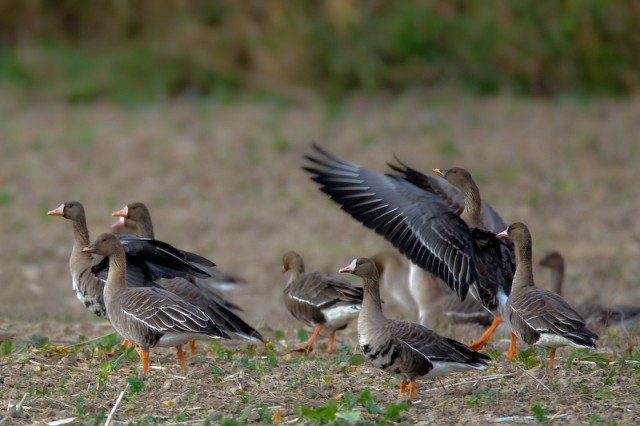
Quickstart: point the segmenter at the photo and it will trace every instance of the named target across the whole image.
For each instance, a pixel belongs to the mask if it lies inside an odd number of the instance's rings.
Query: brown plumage
[[[340,269],[340,272],[348,272],[363,278],[364,298],[358,322],[358,336],[361,349],[368,360],[375,366],[385,371],[401,375],[400,396],[404,394],[406,385],[409,384],[409,399],[413,400],[415,396],[415,380],[420,377],[436,377],[454,372],[473,369],[480,370],[486,368],[488,356],[474,351],[465,345],[452,339],[447,338],[419,324],[405,321],[391,320],[385,317],[382,311],[379,287],[379,275],[374,263],[368,258],[353,259],[350,265]]]
[[[329,330],[329,340],[326,353],[332,352],[336,331],[345,328],[358,314],[361,308],[363,293],[362,289],[354,286],[347,281],[318,272],[312,272],[306,273],[302,257],[296,251],[289,251],[283,256],[282,273],[290,272],[289,279],[283,291],[283,299],[285,306],[294,318],[314,328],[313,332],[306,343],[296,350],[308,352],[313,351],[313,343],[322,329]]]
[[[583,303],[576,307],[577,312],[584,318],[587,324],[596,328],[616,326],[614,327],[628,327],[640,320],[640,306],[624,305],[618,305],[606,306],[595,303]],[[540,265],[549,269],[551,276],[551,290],[562,296],[565,271],[565,264],[563,256],[558,251],[553,251],[546,254],[540,261]]]
[[[135,288],[127,287],[125,283],[126,270],[125,251],[114,234],[101,234],[95,241],[82,250],[86,253],[96,253],[109,258],[109,271],[104,290],[104,299],[109,320],[118,333],[123,337],[138,346],[138,353],[141,359],[144,373],[148,373],[148,359],[149,349],[156,346],[175,346],[182,371],[186,370],[181,345],[186,342],[197,337],[206,337],[215,338],[228,337],[205,312],[171,292],[161,288],[139,287]]]
[[[516,337],[531,345],[537,345],[551,348],[548,364],[549,369],[553,366],[556,349],[562,346],[570,345],[583,348],[596,348],[594,341],[598,339],[597,335],[588,329],[583,318],[559,295],[551,291],[536,287],[534,283],[532,261],[532,240],[529,230],[525,224],[519,222],[510,225],[507,229],[497,234],[499,238],[508,238],[514,241],[516,254],[516,269],[512,289],[505,308],[505,320],[511,328],[511,342],[507,358],[511,360],[516,351]]]

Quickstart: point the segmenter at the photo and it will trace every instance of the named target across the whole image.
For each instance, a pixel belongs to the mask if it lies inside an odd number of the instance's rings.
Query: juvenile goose
[[[124,249],[115,235],[106,233],[99,236],[94,242],[81,250],[86,253],[96,253],[109,258],[109,271],[104,290],[104,300],[108,317],[115,330],[123,337],[138,346],[137,350],[142,362],[143,372],[148,373],[149,349],[156,346],[165,347],[175,346],[181,369],[187,371],[181,344],[198,337],[225,338],[229,335],[221,330],[205,312],[171,292],[162,288],[142,287],[131,288],[125,285],[126,269],[126,261]]]
[[[313,165],[303,167],[329,196],[354,218],[383,236],[416,265],[442,279],[463,301],[468,291],[488,310],[496,316],[500,315],[507,300],[499,289],[508,288],[513,276],[512,254],[507,244],[496,238],[494,233],[478,228],[470,228],[458,214],[465,208],[458,200],[464,197],[460,190],[442,178],[428,177],[403,165],[391,167],[400,174],[380,174],[333,156],[318,146],[313,145],[319,156],[305,156]],[[493,222],[497,215],[491,208],[484,209],[484,203],[482,210]],[[483,347],[488,337],[487,332],[474,346],[474,350]]]
[[[511,341],[507,357],[510,361],[516,352],[516,338],[523,340],[528,344],[551,348],[547,367],[552,368],[557,347],[569,345],[584,348],[596,348],[594,341],[598,339],[597,334],[588,329],[583,318],[559,295],[551,291],[536,287],[534,281],[532,263],[532,240],[529,230],[525,224],[518,222],[510,225],[503,231],[496,235],[500,238],[508,238],[514,241],[516,254],[516,268],[512,289],[505,308],[505,320],[511,329]]]
[[[306,343],[296,350],[308,353],[313,350],[313,344],[322,329],[327,329],[329,333],[329,340],[326,353],[331,353],[333,349],[335,334],[337,330],[344,329],[358,314],[362,305],[363,292],[361,288],[355,287],[347,281],[318,272],[305,273],[305,266],[302,258],[296,251],[289,251],[283,256],[282,273],[291,272],[283,293],[284,304],[292,316],[298,320],[314,328],[313,332]]]
[[[90,254],[81,250],[91,242],[87,226],[85,211],[83,205],[76,201],[69,201],[61,204],[58,208],[48,211],[48,215],[59,216],[71,221],[73,226],[73,245],[69,261],[73,289],[79,301],[91,312],[100,317],[104,317],[106,313],[103,295],[104,283],[108,269],[108,260],[101,257],[95,258]],[[203,277],[208,274],[186,261],[182,252],[167,244],[147,238],[122,237],[127,255],[126,259],[129,271],[126,277],[127,286],[158,286],[153,281],[156,277],[163,276],[169,277],[189,274],[198,274]],[[96,276],[94,272],[99,273],[103,278]]]
[[[628,327],[640,320],[640,306],[622,305],[604,306],[600,304],[590,303],[583,303],[575,308],[586,321],[586,323],[596,328],[613,326],[618,327]],[[551,290],[560,295],[563,295],[563,288],[565,265],[563,256],[558,251],[553,251],[546,254],[540,261],[540,265],[549,269],[551,276]]]
[[[358,322],[358,336],[361,349],[367,359],[375,366],[385,371],[401,375],[399,395],[401,398],[409,384],[409,400],[413,400],[415,396],[416,379],[423,376],[429,378],[471,369],[484,370],[490,357],[474,351],[462,343],[442,336],[419,324],[405,321],[391,320],[385,317],[382,310],[379,287],[379,275],[374,263],[368,258],[353,259],[350,265],[343,267],[338,271],[359,276],[363,279],[364,298]]]
[[[213,277],[203,278],[189,276],[185,277],[177,277],[166,279],[158,279],[157,282],[163,287],[202,309],[214,320],[216,324],[227,332],[249,340],[263,341],[261,334],[238,316],[231,310],[242,310],[238,306],[227,300],[223,294],[211,285]],[[144,237],[154,238],[154,231],[150,213],[146,205],[140,202],[135,202],[129,204],[122,209],[112,214],[124,219],[136,221],[138,229],[138,234]],[[213,268],[207,268],[207,265],[201,265],[211,274],[217,274],[218,278],[224,276],[229,280],[237,281],[241,279],[220,272]],[[189,341],[189,348],[190,356],[195,355],[195,341]]]

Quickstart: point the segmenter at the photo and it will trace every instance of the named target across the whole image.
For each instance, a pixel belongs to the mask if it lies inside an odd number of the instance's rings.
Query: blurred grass
[[[402,90],[448,85],[461,86],[477,94],[506,90],[525,95],[582,97],[596,95],[622,95],[634,92],[640,83],[640,3],[634,0],[604,2],[597,0],[570,0],[538,2],[532,0],[496,1],[401,1],[329,0],[318,2],[303,0],[258,1],[140,0],[133,2],[110,0],[83,2],[71,0],[0,0],[0,80],[3,84],[75,102],[107,98],[125,102],[179,95],[197,96],[229,93],[240,89],[256,87],[297,97],[310,91],[334,97],[355,91]]]

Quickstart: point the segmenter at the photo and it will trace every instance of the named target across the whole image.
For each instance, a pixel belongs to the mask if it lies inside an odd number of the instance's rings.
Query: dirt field
[[[640,101],[555,103],[504,98],[469,99],[451,95],[360,98],[329,106],[248,99],[228,103],[175,101],[130,109],[108,104],[86,105],[40,104],[0,95],[0,284],[0,337],[13,336],[12,347],[0,342],[0,424],[35,424],[75,417],[74,424],[102,424],[123,389],[126,397],[116,406],[114,420],[132,424],[204,422],[231,424],[282,422],[390,422],[436,424],[487,424],[493,421],[533,423],[547,414],[558,424],[637,424],[640,420],[640,357],[638,329],[603,330],[595,358],[567,348],[560,349],[555,370],[504,362],[507,342],[503,333],[486,348],[496,358],[487,371],[444,378],[441,385],[427,380],[418,384],[418,402],[394,417],[398,379],[359,362],[355,324],[337,337],[342,348],[333,355],[287,356],[287,348],[298,344],[301,325],[292,321],[279,301],[286,278],[280,274],[280,257],[292,248],[304,256],[308,268],[334,273],[355,257],[390,248],[385,241],[350,218],[322,194],[299,168],[312,139],[342,158],[385,172],[394,155],[425,173],[435,167],[465,166],[476,177],[484,197],[501,213],[506,222],[523,221],[532,229],[536,259],[552,248],[564,252],[567,262],[566,297],[574,304],[585,302],[640,304],[640,222],[636,219],[640,206]],[[211,258],[224,270],[246,277],[248,285],[227,295],[244,309],[243,317],[274,343],[272,349],[248,347],[242,342],[199,343],[199,357],[190,360],[187,378],[181,376],[170,350],[152,351],[153,372],[142,382],[130,379],[138,364],[136,353],[125,352],[112,337],[109,323],[90,316],[73,296],[67,263],[72,239],[70,223],[45,213],[68,199],[84,203],[92,236],[109,229],[111,212],[134,200],[145,201],[152,211],[157,238]],[[480,327],[444,325],[438,330],[466,342],[481,332]],[[385,306],[388,316],[404,315],[389,299]],[[546,286],[547,272],[536,268],[537,284]],[[82,335],[93,341],[77,347]],[[48,345],[33,335],[48,337]]]

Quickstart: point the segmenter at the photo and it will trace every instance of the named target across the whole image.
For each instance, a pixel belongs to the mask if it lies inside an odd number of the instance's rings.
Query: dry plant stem
[[[125,387],[120,393],[118,397],[114,406],[110,412],[105,422],[104,426],[109,426],[118,407],[125,393],[125,392],[129,385],[129,383],[127,383]]]
[[[502,322],[503,320],[501,316],[494,316],[492,323],[478,339],[468,345],[473,351],[478,351],[484,348],[488,342],[492,334],[496,329]]]

